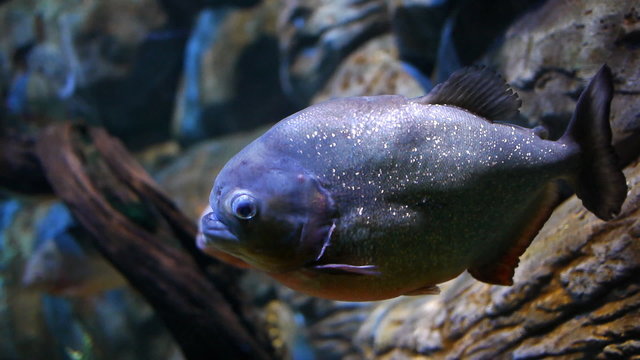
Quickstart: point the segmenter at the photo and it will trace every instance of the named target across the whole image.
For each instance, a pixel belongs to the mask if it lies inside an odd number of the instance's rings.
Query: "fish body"
[[[210,198],[211,212],[203,216],[200,249],[227,254],[270,275],[294,289],[316,296],[340,300],[378,300],[402,295],[437,293],[437,284],[453,278],[465,270],[484,282],[509,285],[519,258],[558,202],[557,180],[563,179],[573,184],[588,208],[606,220],[618,212],[626,194],[625,178],[617,168],[610,142],[608,115],[611,90],[609,71],[605,67],[587,88],[568,131],[559,141],[544,140],[533,130],[496,122],[514,115],[521,103],[499,78],[486,69],[464,69],[423,97],[412,99],[394,95],[337,99],[314,105],[281,121],[229,161],[217,176]],[[596,142],[586,126],[604,134]],[[587,163],[598,158],[599,170]]]

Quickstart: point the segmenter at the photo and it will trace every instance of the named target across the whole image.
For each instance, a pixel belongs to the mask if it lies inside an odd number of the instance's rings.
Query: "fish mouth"
[[[236,244],[240,241],[235,235],[230,232],[226,225],[221,222],[217,217],[213,211],[204,215],[201,219],[200,227],[202,232],[197,237],[197,244],[198,248],[203,249],[213,246],[225,247],[223,245]]]

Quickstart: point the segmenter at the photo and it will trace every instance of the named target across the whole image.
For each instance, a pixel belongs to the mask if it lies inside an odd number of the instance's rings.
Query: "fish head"
[[[230,161],[221,171],[214,184],[210,198],[211,211],[201,218],[201,230],[203,235],[198,242],[201,249],[212,247],[242,260],[257,269],[274,273],[294,270],[319,258],[327,245],[335,226],[336,210],[330,195],[316,177],[306,171],[291,159],[277,157],[273,160],[263,156],[250,156]]]

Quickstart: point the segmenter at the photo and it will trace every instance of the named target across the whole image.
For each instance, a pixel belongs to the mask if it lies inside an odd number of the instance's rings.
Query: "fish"
[[[613,89],[611,69],[604,64],[581,93],[565,133],[557,140],[549,140],[538,131],[507,123],[518,114],[521,100],[498,74],[486,67],[462,68],[422,97],[413,98],[391,95],[339,98],[316,104],[283,119],[229,160],[216,177],[209,198],[210,211],[202,216],[199,248],[212,255],[223,253],[237,264],[262,271],[292,289],[321,298],[348,301],[382,300],[403,295],[438,294],[438,285],[467,271],[477,280],[494,285],[512,285],[514,272],[522,255],[561,200],[559,188],[564,181],[572,187],[586,209],[605,221],[619,214],[628,189],[611,142],[609,118]]]

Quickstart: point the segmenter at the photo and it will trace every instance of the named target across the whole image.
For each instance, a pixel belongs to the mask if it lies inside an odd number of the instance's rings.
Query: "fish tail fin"
[[[585,207],[603,220],[608,220],[616,216],[620,211],[627,194],[626,180],[618,164],[618,158],[611,144],[612,133],[609,122],[610,106],[613,94],[613,86],[611,70],[607,65],[603,65],[581,94],[577,103],[575,111],[566,131],[559,141],[578,146],[580,154],[580,167],[574,179],[576,194],[582,201]]]

